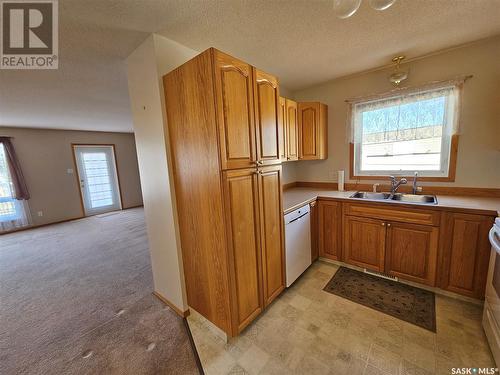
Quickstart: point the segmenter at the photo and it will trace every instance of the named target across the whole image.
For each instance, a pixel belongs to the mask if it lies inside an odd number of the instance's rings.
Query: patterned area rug
[[[436,333],[435,304],[435,297],[434,293],[397,282],[377,277],[344,267],[340,267],[339,269],[324,288],[324,290],[331,293],[342,297],[426,329]]]

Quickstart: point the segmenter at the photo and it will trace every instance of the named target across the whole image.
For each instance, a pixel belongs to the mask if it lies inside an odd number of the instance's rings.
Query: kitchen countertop
[[[500,216],[500,198],[490,198],[466,196],[437,195],[437,204],[425,204],[405,203],[390,201],[371,200],[355,198],[349,198],[356,191],[346,191],[342,192],[328,189],[308,188],[295,187],[285,190],[283,194],[283,208],[285,215],[293,210],[317,199],[318,197],[344,200],[352,202],[363,202],[402,205],[406,207],[411,206],[417,208],[442,209],[445,208],[462,211],[473,211],[475,213]]]

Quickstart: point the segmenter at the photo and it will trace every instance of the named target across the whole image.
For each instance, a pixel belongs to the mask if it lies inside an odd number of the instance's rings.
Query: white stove
[[[495,223],[489,233],[489,239],[492,247],[487,282],[483,318],[483,326],[494,358],[497,366],[500,367],[500,216],[495,221]]]

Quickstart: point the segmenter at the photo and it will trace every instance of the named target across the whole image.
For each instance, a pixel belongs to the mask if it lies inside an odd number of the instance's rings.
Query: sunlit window
[[[363,176],[396,174],[403,175],[410,175],[417,171],[423,176],[448,177],[451,136],[455,117],[456,102],[453,87],[451,87],[370,101],[355,104],[353,108],[354,143],[354,159],[355,175]]]
[[[21,205],[12,197],[12,193],[13,189],[9,171],[6,158],[4,146],[0,142],[0,221],[5,221],[16,220],[20,218],[23,214]]]

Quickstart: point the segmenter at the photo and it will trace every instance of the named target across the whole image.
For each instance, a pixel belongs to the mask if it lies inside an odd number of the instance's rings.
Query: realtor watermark
[[[497,375],[499,371],[498,368],[485,368],[471,367],[467,368],[451,368],[451,372],[449,372],[453,375],[457,374],[464,375],[470,374],[471,375],[478,375],[482,374],[487,375]]]
[[[0,69],[58,69],[58,0],[0,0],[0,20],[1,24],[0,31]]]

